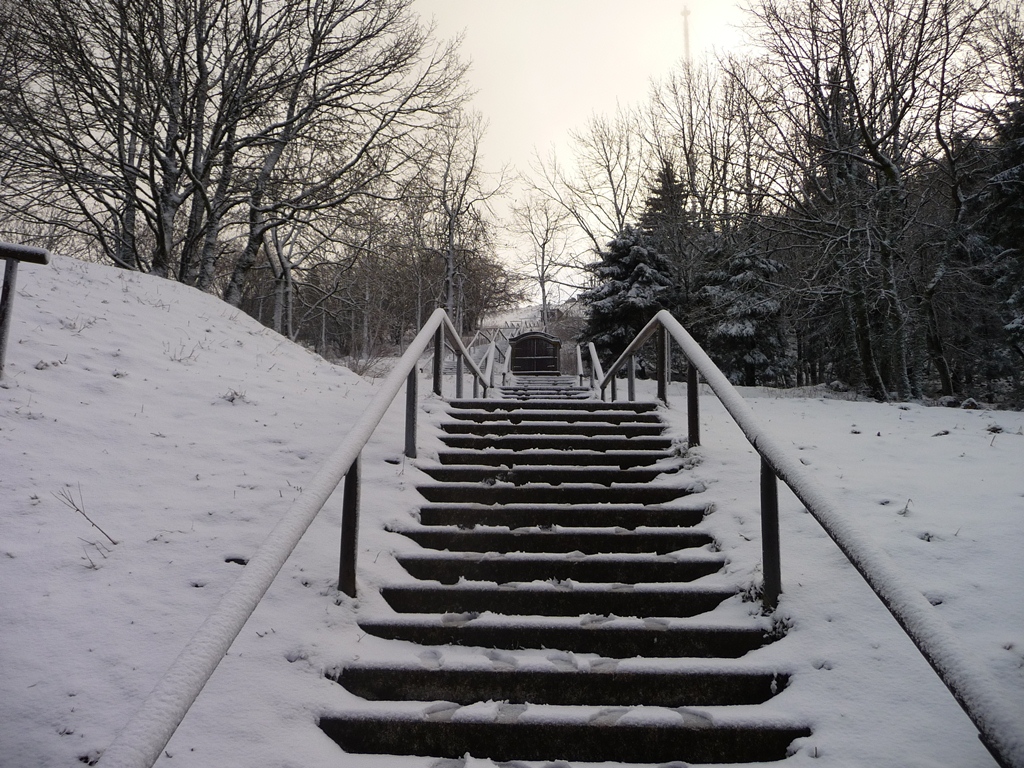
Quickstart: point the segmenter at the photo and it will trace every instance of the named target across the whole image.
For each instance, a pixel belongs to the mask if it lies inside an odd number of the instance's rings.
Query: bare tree
[[[484,207],[488,201],[502,192],[506,185],[505,171],[492,181],[488,178],[481,164],[480,145],[486,126],[480,114],[455,109],[442,120],[432,148],[432,170],[427,181],[438,210],[443,241],[440,245],[445,265],[445,285],[444,306],[453,317],[457,327],[462,328],[463,301],[460,291],[465,275],[463,268],[466,258],[473,250],[473,244],[485,236]]]
[[[13,189],[1,204],[21,220],[56,223],[66,233],[118,265],[173,277],[208,290],[221,287],[228,302],[239,303],[245,281],[274,227],[340,207],[416,160],[434,121],[460,103],[461,66],[451,45],[435,46],[410,10],[411,0],[278,0],[273,3],[249,0],[10,0],[12,24],[2,31],[4,47],[22,63],[4,90],[0,153]]]
[[[553,152],[548,158],[535,157],[531,186],[567,211],[586,241],[588,255],[578,266],[583,267],[601,252],[606,244],[636,218],[642,205],[645,187],[651,168],[651,155],[648,144],[642,139],[638,117],[634,112],[620,107],[613,118],[594,115],[583,129],[571,133],[571,165],[564,166]]]
[[[774,187],[774,193],[787,209],[786,224],[813,260],[801,271],[818,297],[838,299],[864,381],[875,398],[885,399],[891,390],[906,398],[919,391],[915,363],[916,349],[919,258],[916,236],[923,200],[916,182],[933,166],[936,151],[952,126],[936,122],[936,114],[952,115],[950,105],[963,97],[962,78],[949,76],[969,54],[969,41],[978,28],[979,8],[961,0],[927,5],[906,0],[808,0],[798,3],[762,0],[752,9],[768,58],[763,69],[771,95],[767,114],[774,139],[765,143],[777,154],[777,165],[790,168],[788,181]]]
[[[721,70],[711,62],[695,64],[685,62],[663,82],[654,85],[645,115],[647,131],[660,164],[671,163],[681,178],[691,205],[690,213],[696,228],[710,231],[720,226],[730,210],[729,183],[731,149],[728,126],[724,112],[723,76]]]
[[[549,319],[549,286],[559,281],[562,272],[570,266],[565,260],[568,244],[569,213],[549,198],[533,191],[528,193],[522,202],[512,207],[512,231],[524,238],[528,250],[521,260],[529,275],[531,281],[535,282],[540,292],[541,304],[541,322],[546,330]]]

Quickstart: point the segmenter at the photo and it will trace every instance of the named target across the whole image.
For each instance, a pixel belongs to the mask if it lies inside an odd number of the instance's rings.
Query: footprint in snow
[[[480,614],[472,611],[465,613],[447,613],[441,616],[441,623],[446,626],[461,626],[477,618]]]
[[[551,653],[546,657],[555,667],[563,671],[577,671],[579,667],[573,655],[565,652]]]
[[[594,725],[605,726],[613,725],[631,710],[627,708],[610,708],[601,710],[589,718],[589,723]]]
[[[615,672],[620,663],[619,660],[613,659],[595,659],[590,664],[591,671],[596,672],[609,674]]]
[[[442,656],[440,652],[436,650],[426,650],[418,654],[418,657],[421,663],[426,667],[430,669],[436,669],[440,668],[442,660]]]
[[[496,669],[507,670],[515,670],[518,666],[518,660],[512,654],[499,650],[488,650],[485,655],[491,660],[492,664]]]
[[[521,715],[527,710],[527,705],[523,704],[511,704],[504,702],[498,704],[494,722],[504,724],[516,723]]]
[[[433,722],[449,722],[457,711],[461,709],[461,705],[449,702],[437,702],[426,707],[423,711],[423,716],[425,720]]]
[[[675,710],[688,724],[699,725],[713,724],[714,718],[707,712],[686,707],[680,707]]]

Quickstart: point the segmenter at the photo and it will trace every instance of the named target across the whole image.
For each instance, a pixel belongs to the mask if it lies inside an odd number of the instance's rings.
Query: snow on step
[[[359,618],[362,630],[397,644],[388,658],[359,660],[328,674],[359,703],[323,713],[320,728],[347,753],[413,755],[458,759],[467,754],[496,761],[549,760],[640,762],[755,762],[784,760],[793,741],[811,734],[806,724],[769,716],[761,706],[786,689],[788,670],[758,668],[742,658],[772,640],[770,621],[753,613],[725,572],[726,559],[700,524],[715,506],[700,499],[705,486],[690,479],[653,403],[603,403],[569,379],[519,377],[503,391],[507,400],[455,400],[443,425],[439,463],[418,464],[432,480],[417,487],[424,499],[417,525],[391,529],[416,543],[395,556],[410,579],[379,588],[389,613]]]

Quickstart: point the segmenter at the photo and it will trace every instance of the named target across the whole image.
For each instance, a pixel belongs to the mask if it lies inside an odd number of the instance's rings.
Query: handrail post
[[[442,394],[443,358],[444,344],[444,329],[443,324],[438,327],[434,337],[433,374],[433,393],[439,396],[443,395]]]
[[[8,258],[5,262],[4,280],[0,294],[0,380],[4,374],[6,352],[13,311],[13,304],[15,292],[17,272],[19,263],[16,259]]]
[[[687,366],[687,408],[688,430],[688,446],[692,447],[701,445],[700,430],[699,405],[699,385],[697,368],[692,362],[688,361]]]
[[[657,392],[657,396],[664,404],[668,404],[667,386],[668,382],[668,372],[669,362],[667,353],[669,336],[664,326],[659,326],[657,333],[657,375],[658,379]]]
[[[358,538],[358,524],[360,485],[360,458],[358,454],[345,476],[343,494],[341,536],[341,551],[338,589],[350,597],[356,598],[356,569]]]
[[[781,588],[780,544],[777,475],[769,463],[762,457],[760,478],[762,545],[762,560],[764,581],[763,588],[763,603],[766,610],[773,610],[777,607]]]
[[[42,248],[5,243],[0,243],[0,260],[5,263],[4,279],[0,293],[0,380],[4,377],[5,360],[12,318],[18,266],[20,261],[44,265],[50,262],[50,253]]]
[[[578,343],[576,347],[577,372],[579,380],[579,386],[583,386],[585,375],[581,349]],[[593,386],[591,383],[591,389]]]
[[[463,396],[463,355],[457,350],[455,351],[456,361],[456,398],[460,400]]]
[[[630,355],[627,371],[628,395],[628,400],[631,402],[635,402],[636,398],[636,380],[635,373],[636,355]]]
[[[415,366],[407,378],[406,391],[406,419],[405,442],[405,455],[409,458],[417,458],[417,422],[418,390],[418,378]]]
[[[611,381],[611,402],[616,402],[617,398],[617,371],[616,374],[612,376]]]

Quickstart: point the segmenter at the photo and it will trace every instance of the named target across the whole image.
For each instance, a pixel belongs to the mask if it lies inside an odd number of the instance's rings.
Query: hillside
[[[70,766],[94,761],[132,714],[375,392],[373,384],[298,347],[211,296],[168,281],[57,257],[49,267],[22,267],[0,407],[0,670],[0,768]],[[995,679],[995,693],[1024,716],[1024,472],[1024,414],[823,399],[816,391],[797,398],[751,389],[750,402],[822,482],[835,490],[863,530],[896,559]],[[361,635],[354,613],[384,610],[372,587],[399,575],[391,553],[413,545],[383,528],[415,513],[419,471],[401,457],[401,402],[366,450],[359,600],[349,600],[336,592],[340,499],[331,501],[313,525],[158,762],[162,766],[305,766],[338,763],[336,748],[315,728],[316,717],[348,696],[323,674],[350,659],[407,653],[403,647]],[[778,614],[789,628],[791,642],[764,649],[764,659],[798,670],[778,704],[815,723],[815,735],[797,745],[793,766],[993,766],[969,721],[866,586],[791,495],[782,495],[784,596]],[[758,570],[757,459],[713,399],[704,397],[704,446],[693,452],[695,477],[734,493],[707,522],[729,556],[735,578],[754,582]],[[422,400],[421,454],[428,458],[438,443],[431,425],[442,405],[429,395]],[[346,766],[433,765],[434,761],[358,757]],[[459,663],[469,649],[423,663]],[[587,658],[553,659],[549,663],[589,664]],[[671,411],[682,435],[684,413]]]

